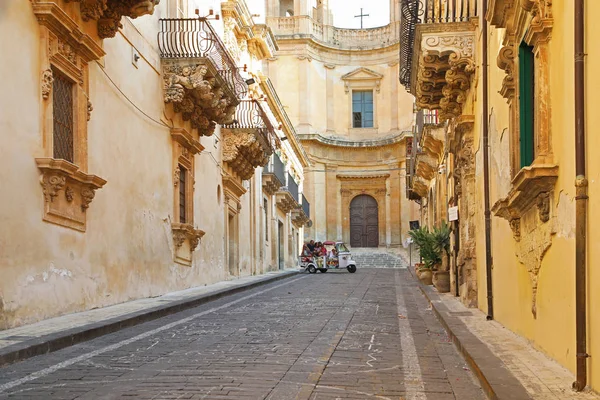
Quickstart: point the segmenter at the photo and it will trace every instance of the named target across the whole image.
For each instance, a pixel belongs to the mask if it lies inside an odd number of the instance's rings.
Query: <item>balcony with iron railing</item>
[[[199,135],[210,136],[214,131],[215,123],[223,125],[233,122],[236,105],[246,96],[247,86],[234,61],[216,32],[212,27],[207,17],[183,19],[160,19],[160,30],[157,36],[165,84],[165,102],[172,104],[175,112],[180,113],[185,121],[191,121],[192,127],[198,129]]]
[[[264,167],[262,175],[262,182],[263,190],[269,195],[273,195],[279,191],[281,187],[285,185],[285,168],[283,163],[277,154],[278,153],[274,153],[271,158],[270,162]]]
[[[275,149],[280,147],[280,141],[277,136],[273,124],[258,100],[242,100],[236,108],[235,119],[229,124],[223,125],[222,133],[223,139],[223,160],[244,180],[250,179],[254,175],[255,168],[266,165]]]
[[[478,13],[476,0],[401,0],[400,57],[399,74],[401,83],[415,96],[417,108],[439,111],[438,117],[440,122],[461,115],[471,84],[471,76],[475,69],[474,61],[476,20]]]
[[[298,227],[306,225],[310,220],[310,205],[307,200],[305,196],[301,194],[302,203],[299,207],[292,211],[292,222]]]
[[[287,173],[287,182],[286,186],[282,186],[276,193],[276,201],[277,207],[285,213],[298,209],[300,207],[299,198],[299,189],[298,185],[294,179],[291,174]]]

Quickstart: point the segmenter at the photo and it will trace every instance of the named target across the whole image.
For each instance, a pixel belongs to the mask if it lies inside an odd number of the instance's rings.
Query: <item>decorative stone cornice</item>
[[[173,240],[174,246],[178,250],[183,244],[187,239],[189,242],[189,246],[191,252],[195,251],[201,239],[205,234],[203,230],[196,229],[190,224],[172,223]]]
[[[208,58],[198,58],[196,59],[163,59],[164,102],[173,104],[174,111],[182,114],[183,121],[191,121],[192,127],[198,130],[199,136],[212,136],[217,123],[222,125],[232,123],[234,118],[236,106],[239,102],[235,94],[220,75],[215,67]]]
[[[411,92],[416,96],[416,103],[419,108],[432,109],[440,109],[440,120],[454,118],[462,114],[462,106],[465,102],[471,86],[471,76],[475,70],[475,26],[469,22],[418,25],[416,30],[415,45],[415,52],[417,56],[413,61],[411,84]]]
[[[383,75],[365,67],[361,67],[342,76],[341,78],[344,83],[345,92],[348,93],[353,86],[357,86],[364,87],[366,84],[375,88],[377,92],[381,92],[380,91],[381,80],[383,79]]]
[[[554,165],[534,165],[528,167],[524,167],[515,177],[512,182],[513,187],[506,197],[497,201],[492,208],[492,212],[497,216],[501,217],[509,221],[519,218],[533,206],[535,205],[539,208],[541,222],[546,222],[549,218],[549,201],[546,195],[553,190],[558,177],[558,166]]]
[[[107,181],[95,175],[85,174],[79,167],[65,160],[49,158],[36,158],[36,163],[41,172],[40,183],[43,190],[45,205],[44,220],[85,232],[86,221],[85,214],[95,196],[95,190],[102,188]],[[64,198],[60,195],[64,191]]]
[[[67,59],[78,66],[77,56],[81,57],[81,60],[86,63],[91,61],[100,59],[105,53],[101,46],[93,39],[82,31],[77,23],[64,11],[54,2],[48,2],[41,0],[32,0],[33,11],[40,25],[49,29],[59,40],[61,44],[60,53],[64,54]]]
[[[68,2],[76,2],[80,4],[81,18],[85,21],[95,20],[97,23],[98,35],[101,39],[114,37],[120,27],[122,29],[121,18],[124,16],[134,19],[141,16],[153,13],[156,5],[159,4],[160,0],[65,0]]]
[[[186,151],[182,150],[184,157],[187,150],[192,155],[200,153],[204,148],[199,141],[194,138],[186,129],[182,128],[171,128],[171,136],[175,142],[182,146]]]

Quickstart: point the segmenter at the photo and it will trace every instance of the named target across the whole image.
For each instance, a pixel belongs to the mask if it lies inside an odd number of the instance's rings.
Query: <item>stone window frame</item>
[[[378,95],[381,90],[381,82],[384,77],[384,75],[364,67],[360,67],[348,73],[341,77],[344,84],[345,93],[348,94],[348,109],[349,111],[347,119],[348,127],[349,132],[369,132],[378,133]],[[353,128],[353,95],[354,91],[368,91],[373,90],[373,127],[363,128]],[[360,77],[356,76],[362,73],[367,76]]]
[[[194,197],[195,175],[195,155],[201,152],[205,148],[185,128],[171,128],[171,134],[173,149],[172,165],[173,171],[173,219],[172,226],[174,250],[174,258],[176,263],[187,266],[191,266],[192,262],[192,254],[196,249],[205,232],[195,228],[194,221]],[[185,181],[185,197],[186,201],[185,208],[186,218],[185,223],[180,223],[180,181],[181,167],[185,168],[187,175]]]
[[[89,99],[89,62],[100,59],[106,54],[97,42],[81,30],[79,25],[59,6],[55,3],[36,1],[31,6],[40,26],[40,58],[41,62],[40,99],[40,115],[43,156],[35,159],[36,163],[42,174],[40,181],[44,196],[44,205],[43,220],[55,224],[83,232],[86,230],[87,210],[95,195],[95,191],[106,185],[106,180],[87,173],[88,150],[87,145],[87,123],[90,119],[93,107]],[[72,83],[73,99],[73,162],[54,158],[53,77],[53,70],[59,73]]]
[[[549,43],[553,24],[551,4],[545,0],[522,0],[509,6],[507,0],[495,0],[494,5],[497,9],[491,8],[487,18],[499,28],[506,28],[503,46],[500,50],[497,59],[497,66],[506,72],[500,93],[508,101],[510,113],[510,131],[511,175],[514,181],[523,169],[520,165],[519,88],[518,48],[522,41],[533,47],[534,59],[534,95],[535,101],[534,108],[536,117],[534,123],[534,160],[531,166],[554,164],[551,141],[551,106],[549,102],[549,82],[550,78],[548,61],[549,57]]]
[[[553,23],[551,2],[544,0],[523,0],[516,2],[505,0],[494,0],[486,18],[498,28],[506,28],[503,44],[497,58],[497,66],[506,72],[500,93],[508,101],[510,120],[510,143],[511,189],[507,196],[496,203],[491,211],[509,221],[516,241],[520,240],[520,217],[534,206],[539,198],[545,198],[553,189],[558,176],[558,167],[555,163],[552,150],[552,132],[551,105],[549,101],[550,66],[548,62],[549,56],[549,45]],[[521,167],[520,160],[519,70],[518,47],[522,41],[533,47],[534,57],[534,114],[534,159],[531,165]],[[548,212],[545,208],[540,213],[542,223],[548,221]],[[548,202],[539,201],[544,204]]]

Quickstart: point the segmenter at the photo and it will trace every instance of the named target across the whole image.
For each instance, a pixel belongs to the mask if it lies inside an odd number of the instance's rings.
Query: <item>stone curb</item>
[[[413,279],[417,281],[419,288],[430,304],[437,318],[445,329],[456,347],[468,364],[478,380],[488,398],[492,400],[532,400],[524,387],[520,383],[506,368],[500,359],[493,355],[486,345],[469,332],[462,322],[443,313],[447,310],[437,292],[431,287],[423,285],[415,275],[413,267],[409,265],[408,269]]]
[[[53,333],[20,343],[8,346],[0,350],[0,367],[36,356],[52,352],[130,327],[189,309],[229,295],[241,292],[296,275],[303,271],[286,271],[277,275],[265,277],[261,279],[233,287],[221,289],[211,293],[207,293],[182,300],[175,300],[164,305],[157,306],[82,326]]]

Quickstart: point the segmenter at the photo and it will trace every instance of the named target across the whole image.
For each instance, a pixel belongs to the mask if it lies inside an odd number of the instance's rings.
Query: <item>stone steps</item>
[[[356,263],[358,268],[406,268],[407,266],[405,262],[399,257],[389,253],[377,251],[352,250],[352,256]]]

